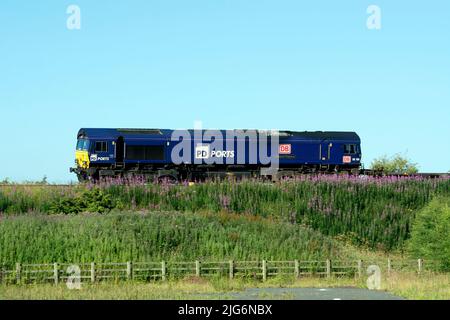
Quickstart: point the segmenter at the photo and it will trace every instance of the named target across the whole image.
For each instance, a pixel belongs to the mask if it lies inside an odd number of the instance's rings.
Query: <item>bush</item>
[[[372,170],[382,172],[388,174],[414,174],[419,172],[418,167],[416,163],[412,163],[409,159],[399,154],[397,154],[390,158],[386,156],[376,159],[373,161],[371,166]]]
[[[51,212],[55,213],[74,214],[83,212],[100,213],[105,213],[118,206],[111,198],[111,195],[105,194],[102,190],[95,188],[89,190],[85,190],[81,193],[78,193],[73,196],[67,196],[56,199],[50,207]]]
[[[437,197],[426,207],[418,213],[412,225],[411,237],[407,244],[410,254],[417,258],[421,258],[439,261],[439,267],[442,271],[446,271],[450,270],[450,198],[441,197]]]

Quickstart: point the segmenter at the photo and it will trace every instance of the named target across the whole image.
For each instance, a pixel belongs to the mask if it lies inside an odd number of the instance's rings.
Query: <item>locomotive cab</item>
[[[361,157],[362,157],[360,141],[350,141],[352,142],[343,143],[341,146],[342,161],[341,168],[345,169],[355,174],[359,173],[359,170],[361,166]]]
[[[75,167],[70,168],[70,172],[75,173],[80,182],[88,180],[98,180],[100,173],[105,173],[112,174],[114,167],[123,166],[124,158],[124,139],[122,136],[116,137],[111,134],[111,130],[98,131],[89,129],[80,129],[77,136],[77,141],[75,155]]]

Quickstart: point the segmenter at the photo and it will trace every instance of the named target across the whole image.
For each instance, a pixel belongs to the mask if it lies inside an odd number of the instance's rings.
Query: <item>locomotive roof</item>
[[[137,129],[133,128],[127,129],[90,128],[81,128],[78,133],[78,138],[84,137],[88,138],[105,139],[116,139],[121,136],[125,138],[135,137],[136,138],[142,138],[149,137],[147,138],[170,137],[174,130],[166,129]],[[360,138],[356,132],[336,131],[293,131],[279,130],[279,137],[289,137],[293,139],[306,140],[343,140],[360,141]],[[269,132],[266,130],[255,130],[259,132]],[[221,131],[234,131],[232,130],[218,130]],[[194,130],[190,129],[191,134]],[[208,129],[203,129],[204,131]]]

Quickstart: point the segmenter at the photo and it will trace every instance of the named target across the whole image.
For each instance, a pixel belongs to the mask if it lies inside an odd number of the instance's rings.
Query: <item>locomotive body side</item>
[[[169,178],[173,180],[188,179],[202,179],[208,177],[220,177],[232,175],[258,177],[263,168],[269,166],[268,159],[271,155],[271,145],[267,137],[262,139],[258,132],[243,137],[237,136],[235,130],[201,131],[189,130],[188,137],[174,139],[174,131],[165,129],[79,129],[76,153],[76,167],[70,170],[76,173],[80,181],[87,180],[95,180],[107,176],[114,177],[128,175],[144,175],[150,178]],[[354,132],[302,132],[280,131],[278,150],[274,156],[278,162],[280,176],[289,176],[297,174],[315,172],[333,172],[346,171],[355,173],[359,171],[361,160],[360,137]],[[184,149],[180,153],[179,146],[183,143]],[[215,136],[226,138],[218,141]]]

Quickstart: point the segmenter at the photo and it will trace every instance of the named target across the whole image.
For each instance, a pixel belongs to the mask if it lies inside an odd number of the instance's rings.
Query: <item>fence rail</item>
[[[396,260],[388,259],[384,263],[358,260],[347,261],[337,260],[328,260],[319,261],[304,261],[300,260],[278,261],[265,260],[257,261],[176,261],[140,262],[96,263],[82,263],[78,264],[62,263],[29,264],[16,263],[15,268],[0,268],[0,284],[38,283],[67,281],[69,278],[78,279],[82,282],[96,282],[110,280],[125,280],[154,281],[191,276],[199,277],[226,276],[232,279],[236,277],[250,277],[266,281],[269,277],[278,276],[292,276],[297,278],[306,276],[333,277],[337,276],[360,277],[364,274],[367,266],[375,264],[379,266],[382,271],[388,274],[397,271],[413,271],[419,273],[426,271],[434,271],[439,262],[421,259],[413,260]]]

